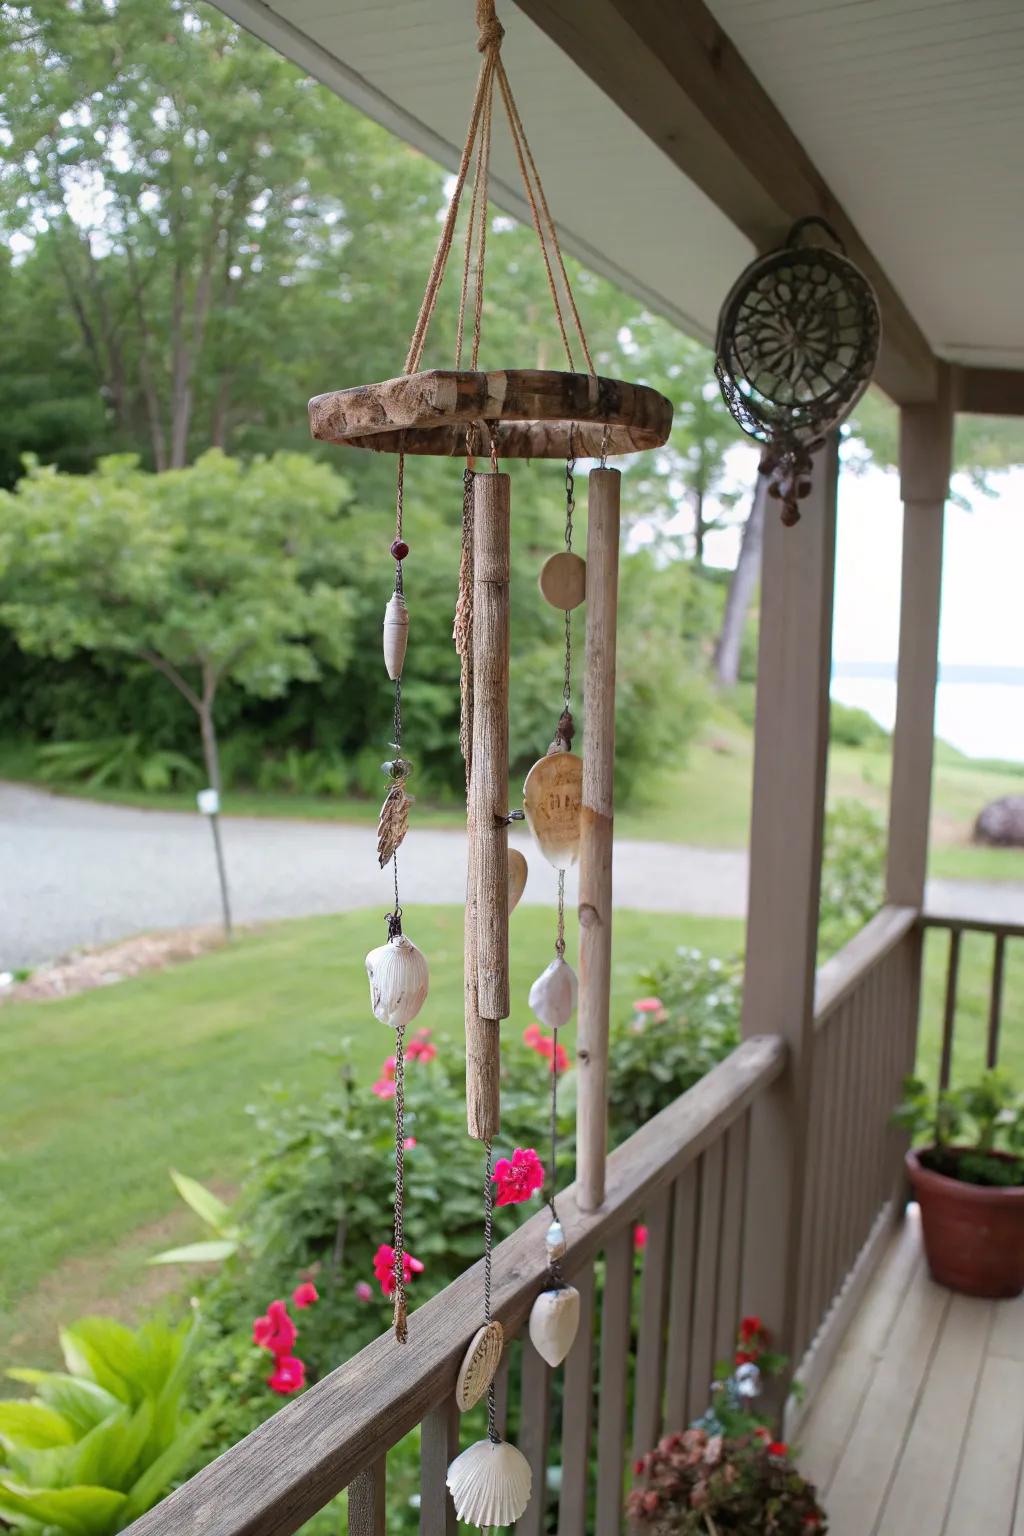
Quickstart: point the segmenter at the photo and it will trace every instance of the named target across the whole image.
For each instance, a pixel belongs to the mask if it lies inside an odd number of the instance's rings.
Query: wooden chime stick
[[[583,1210],[596,1210],[604,1200],[607,1135],[607,1080],[612,924],[613,777],[614,769],[616,638],[621,475],[617,469],[595,468],[589,476],[584,681],[585,714],[581,835],[579,867],[579,969],[577,1147],[578,1202]]]
[[[508,709],[510,633],[510,479],[506,473],[474,476],[473,551],[473,717],[468,826],[469,838],[469,902],[466,951],[467,966],[475,969],[475,1000],[469,972],[466,979],[467,1101],[470,1134],[487,1141],[497,1134],[500,1121],[499,1068],[499,1021],[510,1013],[508,933]]]

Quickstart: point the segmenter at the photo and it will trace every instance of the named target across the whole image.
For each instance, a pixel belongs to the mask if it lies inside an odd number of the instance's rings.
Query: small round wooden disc
[[[496,1374],[502,1355],[504,1338],[501,1324],[495,1320],[480,1328],[473,1338],[462,1361],[456,1382],[455,1393],[456,1404],[461,1412],[466,1412],[479,1402]]]
[[[539,574],[539,587],[546,601],[553,607],[562,611],[574,609],[584,601],[586,580],[586,563],[580,555],[567,551],[562,551],[548,557]]]
[[[571,752],[553,752],[540,759],[530,770],[524,784],[524,807],[527,823],[544,857],[559,871],[575,865],[579,854],[583,767],[582,759]]]
[[[524,891],[528,874],[528,864],[524,855],[518,849],[508,848],[508,909],[510,914],[517,905]]]

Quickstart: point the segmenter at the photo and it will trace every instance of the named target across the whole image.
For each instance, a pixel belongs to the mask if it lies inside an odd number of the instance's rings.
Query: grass
[[[180,1273],[145,1269],[147,1255],[194,1235],[166,1174],[173,1165],[227,1190],[238,1182],[252,1149],[253,1126],[245,1108],[280,1084],[315,1093],[333,1067],[326,1053],[348,1037],[358,1077],[369,1084],[390,1047],[389,1033],[369,1015],[362,955],[381,939],[379,912],[362,912],[283,923],[241,935],[232,946],[167,970],[56,1002],[9,1004],[0,1012],[5,1048],[5,1137],[2,1157],[4,1314],[0,1319],[0,1358],[22,1362],[50,1358],[57,1324],[95,1306],[128,1316],[180,1282]],[[622,912],[617,915],[612,998],[613,1018],[628,1014],[641,971],[682,943],[727,956],[743,945],[740,922]],[[432,988],[421,1018],[442,1045],[461,1036],[461,908],[422,908],[408,926],[432,964]],[[969,934],[963,942],[955,1072],[958,1076],[982,1064],[992,940]],[[511,923],[514,1012],[505,1030],[515,1038],[528,1020],[526,989],[551,945],[551,913],[520,907]],[[937,1072],[946,954],[944,935],[929,934],[920,1066],[925,1073]],[[1007,952],[1004,1054],[1005,1064],[1024,1080],[1024,1038],[1011,1025],[1024,990],[1024,941],[1010,941]]]
[[[752,731],[732,708],[721,703],[682,764],[652,774],[645,783],[643,800],[620,810],[616,821],[618,836],[641,840],[671,841],[712,848],[745,848],[748,839],[753,753]],[[1024,850],[975,847],[969,842],[974,820],[984,803],[1003,795],[1024,793],[1024,766],[970,760],[945,743],[938,743],[933,789],[930,874],[939,877],[992,881],[1024,879]],[[341,798],[234,790],[224,796],[227,815],[375,823],[379,802],[351,796]],[[885,740],[857,748],[833,743],[829,756],[829,799],[853,798],[864,802],[886,815],[891,764],[890,742]],[[88,790],[81,785],[49,785],[60,792],[145,808],[195,811],[195,798],[191,792],[144,793],[113,789]],[[0,777],[39,781],[38,767],[32,747],[0,742]],[[464,812],[458,804],[434,806],[419,802],[417,824],[454,829],[464,825]]]

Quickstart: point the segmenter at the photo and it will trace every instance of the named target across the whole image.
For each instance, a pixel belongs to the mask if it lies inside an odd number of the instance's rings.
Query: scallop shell
[[[516,1447],[505,1441],[494,1442],[485,1439],[475,1443],[454,1460],[448,1469],[447,1482],[458,1519],[480,1528],[509,1526],[518,1520],[526,1510],[530,1497],[532,1478],[529,1462]]]
[[[386,668],[390,679],[397,680],[401,676],[406,652],[409,623],[409,616],[404,597],[396,590],[387,604],[383,624],[383,650]]]
[[[572,752],[558,751],[545,756],[530,769],[524,784],[524,810],[530,830],[545,858],[558,870],[574,866],[579,856],[583,768],[582,759]]]
[[[408,1024],[417,1016],[427,996],[429,985],[429,972],[427,962],[421,951],[403,934],[398,934],[385,944],[371,951],[365,961],[370,987],[371,1008],[376,1018],[396,1029]]]
[[[557,1029],[567,1024],[576,1007],[578,986],[575,972],[562,956],[556,956],[531,986],[528,999],[530,1008],[542,1024],[550,1028]]]
[[[500,1322],[493,1321],[480,1328],[471,1341],[462,1362],[456,1384],[455,1393],[456,1404],[461,1412],[467,1412],[481,1399],[495,1376],[502,1356],[504,1337]]]
[[[532,1307],[529,1319],[529,1336],[536,1350],[550,1367],[558,1367],[567,1357],[578,1331],[580,1316],[580,1295],[574,1286],[564,1286],[557,1289],[545,1290],[538,1295]]]
[[[518,849],[510,848],[508,852],[508,909],[510,913],[517,906],[525,888],[528,874],[528,866],[526,858]]]

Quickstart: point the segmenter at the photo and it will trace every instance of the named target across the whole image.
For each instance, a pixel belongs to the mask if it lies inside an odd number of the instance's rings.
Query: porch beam
[[[954,403],[958,411],[973,414],[1024,417],[1024,371],[958,365],[952,368]]]
[[[760,1313],[794,1368],[807,1141],[814,1044],[815,974],[827,758],[838,469],[838,439],[833,433],[814,461],[812,495],[801,504],[801,521],[793,528],[784,527],[773,505],[766,518],[762,573],[748,907],[742,1028],[745,1038],[766,1030],[783,1035],[789,1047],[787,1072],[752,1110],[741,1301],[744,1311]]]
[[[936,360],[929,345],[892,283],[775,105],[702,0],[678,0],[670,7],[661,0],[516,0],[521,8],[762,251],[778,244],[796,218],[814,213],[827,218],[842,238],[849,254],[875,287],[882,313],[882,343],[876,381],[899,404],[932,400],[936,393]]]
[[[900,422],[900,468],[904,518],[896,717],[893,735],[893,763],[890,795],[887,869],[887,900],[894,904],[922,909],[926,879],[934,742],[934,713],[937,680],[944,514],[952,462],[953,416],[953,380],[948,366],[940,369],[940,398],[933,404],[901,408]]]

